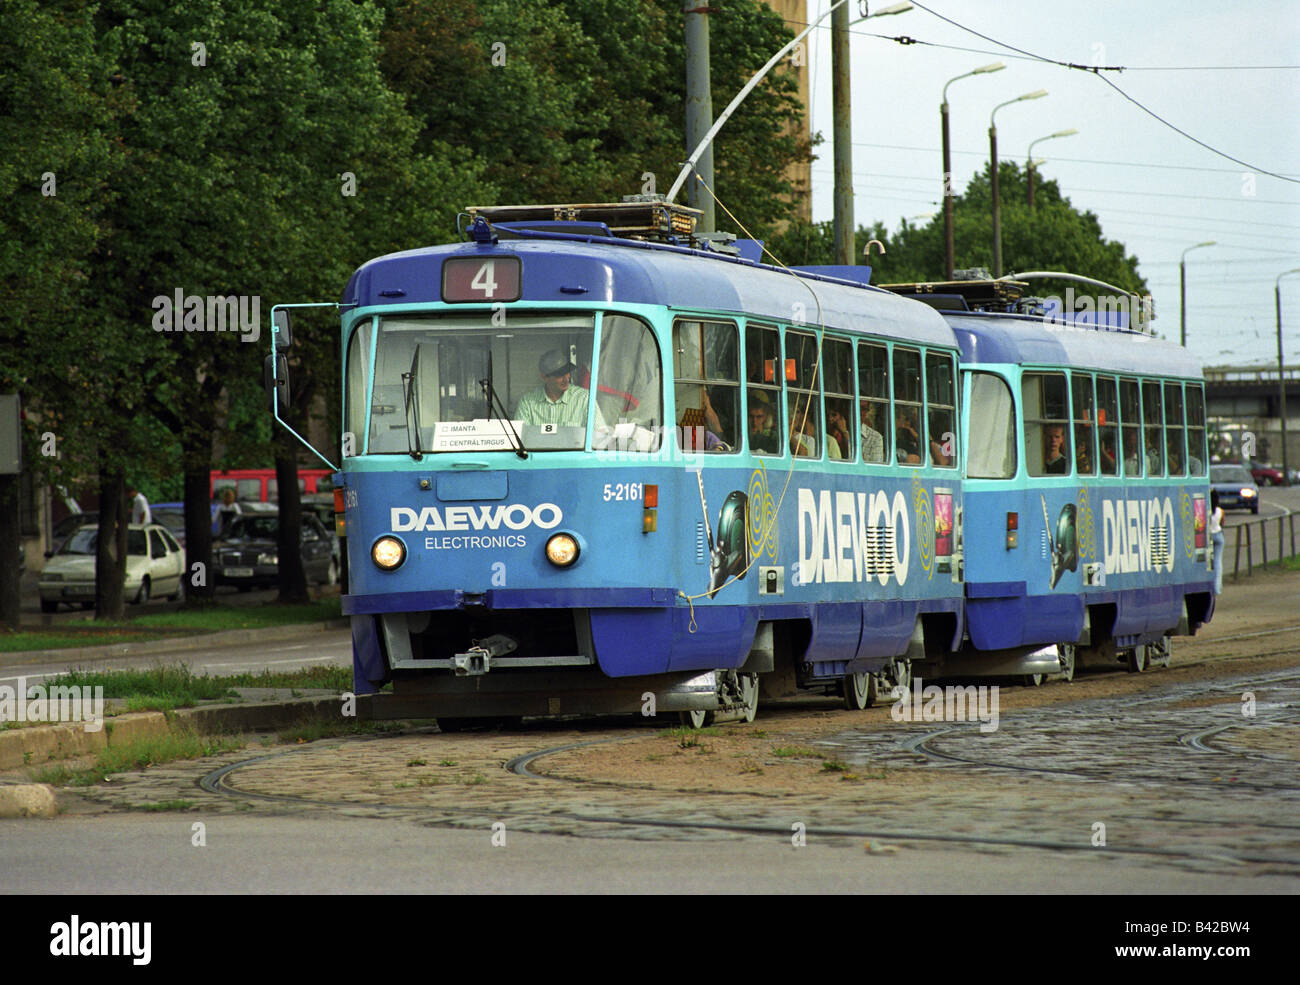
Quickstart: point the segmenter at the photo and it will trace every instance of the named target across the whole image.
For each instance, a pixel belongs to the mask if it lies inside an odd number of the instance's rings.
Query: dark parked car
[[[257,512],[238,516],[232,521],[227,535],[214,544],[213,551],[217,585],[235,585],[242,591],[277,585],[279,581],[278,552],[279,513]],[[338,564],[333,552],[332,539],[315,516],[304,513],[301,519],[300,543],[306,580],[332,585],[338,582]]]
[[[1259,489],[1248,470],[1241,463],[1225,463],[1210,466],[1210,477],[1211,489],[1217,493],[1219,505],[1225,510],[1234,509],[1248,509],[1256,515],[1259,510]]]

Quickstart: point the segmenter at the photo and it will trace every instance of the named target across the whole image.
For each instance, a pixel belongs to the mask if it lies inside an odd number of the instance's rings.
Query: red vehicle
[[[234,488],[237,502],[278,502],[278,487],[275,468],[263,469],[247,469],[213,470],[210,475],[210,498],[218,499],[223,488]],[[333,486],[330,477],[332,473],[327,469],[299,469],[298,474],[299,491],[302,495],[332,492]]]
[[[1251,463],[1250,469],[1251,474],[1257,484],[1261,486],[1267,485],[1280,486],[1285,484],[1285,478],[1282,469],[1260,463]]]

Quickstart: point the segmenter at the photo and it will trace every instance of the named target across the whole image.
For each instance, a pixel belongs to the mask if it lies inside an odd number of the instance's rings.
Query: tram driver
[[[572,383],[572,374],[576,369],[565,350],[558,348],[543,352],[538,365],[542,386],[526,393],[519,399],[515,416],[526,424],[586,427],[590,395],[587,389]],[[597,426],[606,426],[598,406],[597,407]]]

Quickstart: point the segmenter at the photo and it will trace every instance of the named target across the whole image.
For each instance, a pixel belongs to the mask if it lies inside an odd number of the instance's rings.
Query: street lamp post
[[[1041,89],[1020,96],[997,105],[990,115],[990,126],[989,131],[991,166],[994,263],[994,278],[1002,277],[1002,256],[999,184],[995,118],[997,110],[1014,103],[1045,97],[1049,93],[1045,90]]]
[[[1075,135],[1079,132],[1076,128],[1069,128],[1032,141],[1029,146],[1027,167],[1028,177],[1028,206],[1032,209],[1034,205],[1034,169],[1033,148],[1036,144],[1047,140]]]
[[[954,82],[970,76],[995,72],[1006,68],[1005,63],[998,62],[983,66],[949,80],[944,86],[941,107],[941,118],[945,245],[945,279],[951,281],[955,264],[952,202],[952,175],[950,161],[949,126],[949,107],[946,94],[948,87]]]
[[[1300,266],[1284,272],[1278,276],[1275,283],[1276,323],[1279,378],[1279,413],[1281,424],[1282,468],[1284,485],[1290,483],[1289,461],[1287,447],[1287,425],[1286,392],[1284,372],[1284,356],[1281,315],[1280,282],[1283,277],[1300,272]]]
[[[1186,345],[1186,311],[1185,290],[1186,286],[1185,265],[1185,259],[1188,252],[1200,248],[1216,245],[1216,241],[1206,241],[1190,247],[1184,250],[1180,258],[1180,343],[1185,349]]]

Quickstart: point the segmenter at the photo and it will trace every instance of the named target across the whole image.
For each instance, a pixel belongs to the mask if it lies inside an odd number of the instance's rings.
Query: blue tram
[[[906,684],[914,665],[941,672],[1034,672],[1147,646],[1209,618],[1211,601],[1203,554],[1183,551],[1190,517],[1204,540],[1204,419],[1196,368],[1157,344],[1160,376],[1137,373],[1135,357],[1090,333],[1049,330],[1033,320],[940,311],[865,283],[867,268],[784,270],[759,263],[757,243],[718,244],[690,236],[690,210],[659,204],[472,211],[466,243],[383,256],[357,269],[342,298],[344,457],[340,478],[351,580],[342,606],[352,623],[355,686],[364,693],[393,681],[392,715],[432,715],[449,727],[493,716],[679,712],[694,725],[715,714],[752,718],[759,693],[839,692],[850,707],[866,707],[880,684]],[[1185,456],[1137,476],[1104,470],[1097,456],[1154,427]],[[1041,444],[1059,426],[1069,432],[1072,463],[1056,474],[1061,447]],[[1089,434],[1092,471],[1083,472],[1081,427]]]

